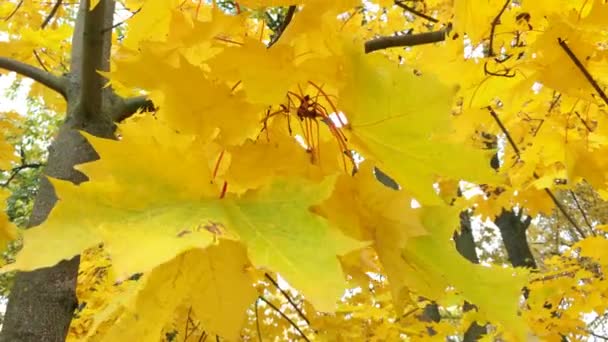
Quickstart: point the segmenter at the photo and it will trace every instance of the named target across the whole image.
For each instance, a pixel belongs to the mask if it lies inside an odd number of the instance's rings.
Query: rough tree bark
[[[534,257],[530,249],[527,239],[526,232],[531,222],[531,217],[529,216],[523,219],[521,213],[517,214],[511,210],[509,211],[503,210],[500,215],[495,218],[495,223],[499,228],[508,257],[509,261],[513,267],[526,267],[534,269],[537,267]]]
[[[57,200],[53,187],[46,176],[70,181],[78,185],[88,179],[85,175],[74,169],[75,165],[98,159],[98,156],[92,147],[78,131],[82,130],[99,137],[113,138],[114,120],[126,118],[140,107],[150,106],[146,98],[122,99],[109,88],[103,88],[104,80],[96,71],[108,71],[112,32],[103,28],[111,27],[115,6],[115,0],[101,0],[94,10],[89,11],[89,0],[81,0],[73,35],[70,71],[67,75],[59,77],[20,62],[0,57],[0,67],[30,77],[64,96],[67,102],[67,110],[65,120],[49,150],[48,160],[35,201],[29,223],[30,227],[38,225],[46,219]],[[77,303],[75,291],[79,260],[77,256],[69,260],[65,260],[55,266],[34,271],[18,273],[10,295],[0,340],[9,342],[22,341],[64,341]]]

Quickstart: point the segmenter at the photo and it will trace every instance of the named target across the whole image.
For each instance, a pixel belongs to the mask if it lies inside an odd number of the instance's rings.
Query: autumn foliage
[[[197,0],[126,0],[117,5],[112,40],[110,70],[99,70],[109,89],[124,98],[146,97],[152,103],[118,119],[114,140],[83,133],[100,158],[76,167],[89,179],[81,184],[50,178],[59,200],[44,223],[29,229],[16,229],[5,217],[0,218],[0,240],[4,244],[20,236],[24,247],[2,271],[31,271],[81,255],[76,292],[79,302],[66,339],[94,341],[200,341],[209,337],[230,340],[302,339],[311,340],[419,340],[463,336],[477,325],[486,340],[580,340],[597,332],[591,321],[607,311],[608,229],[602,213],[588,215],[576,196],[601,202],[607,198],[608,126],[604,85],[608,82],[607,5],[604,1],[506,1],[502,0],[404,1],[248,0],[213,3]],[[0,5],[0,56],[39,66],[58,77],[69,60],[76,5],[4,0]],[[500,239],[488,245],[483,221],[491,221],[509,209],[525,225],[523,241],[539,244],[529,265],[514,264],[512,256],[486,257],[503,247]],[[474,260],[462,256],[454,241],[463,231],[463,217],[478,243]],[[29,92],[61,115],[66,105],[54,90],[35,84]],[[0,169],[9,170],[20,161],[10,143],[0,140]],[[18,114],[0,114],[0,134],[14,135]],[[429,319],[428,310],[438,310],[437,319]],[[42,26],[52,9],[55,16]]]

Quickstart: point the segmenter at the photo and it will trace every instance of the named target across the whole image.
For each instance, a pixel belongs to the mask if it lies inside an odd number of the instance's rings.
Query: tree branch
[[[128,98],[123,100],[123,104],[119,110],[113,111],[112,116],[113,122],[120,122],[127,119],[141,109],[143,111],[148,112],[152,112],[156,110],[153,102],[146,96],[139,96]]]
[[[578,225],[574,220],[569,214],[566,209],[562,204],[551,191],[550,189],[546,188],[545,187],[545,191],[552,200],[558,209],[565,217],[569,223],[573,226],[576,231],[583,239],[587,237],[585,233]],[[534,172],[534,176],[537,180],[540,177],[535,173]]]
[[[577,197],[574,192],[575,191],[569,190],[569,192],[572,197],[584,220],[584,221],[594,236],[596,235],[593,229],[593,226],[590,221],[585,211],[582,207]]]
[[[429,21],[433,23],[437,23],[439,21],[438,20],[424,13],[419,11],[412,7],[406,5],[401,1],[395,0],[394,3],[397,6],[411,13],[416,16],[420,17]]]
[[[499,126],[501,130],[506,137],[513,149],[517,156],[518,160],[520,159],[520,151],[516,144],[512,138],[508,131],[499,118],[497,114],[493,109],[491,106],[487,106],[487,108],[491,115]]]
[[[13,10],[8,16],[4,18],[4,21],[7,21],[11,19],[13,15],[17,12],[22,5],[24,1],[25,0],[20,0],[20,1]]]
[[[400,47],[420,45],[444,41],[447,35],[448,28],[437,31],[429,32],[397,36],[384,36],[372,39],[366,42],[364,46],[365,53],[370,53],[379,50],[395,47]]]
[[[102,110],[104,78],[97,72],[101,70],[105,71],[107,63],[104,51],[107,45],[102,31],[105,23],[107,21],[106,14],[107,1],[100,1],[94,10],[89,10],[90,0],[82,0],[79,15],[83,15],[83,31],[81,57],[82,57],[80,68],[81,76],[79,103],[85,111],[86,115],[96,115]]]
[[[554,203],[558,209],[565,217],[568,221],[582,238],[586,238],[586,235],[569,214],[566,209],[549,188],[544,188],[545,191]],[[499,126],[516,153],[519,161],[520,158],[520,152],[515,142],[514,142],[505,126],[502,123],[496,113],[491,106],[486,107],[490,112],[491,115],[495,120]],[[540,178],[538,174],[534,171],[533,176],[536,180]]]
[[[65,80],[41,69],[35,67],[16,60],[4,57],[0,57],[0,68],[15,72],[19,74],[30,78],[59,93],[66,99],[66,87]]]
[[[42,30],[43,29],[49,24],[52,19],[56,14],[58,10],[62,4],[63,0],[57,0],[51,11],[45,19],[41,25]]]
[[[494,19],[492,20],[490,34],[489,43],[488,56],[492,58],[495,54],[494,53],[493,46],[496,26],[500,24],[500,19],[506,9],[511,2],[511,0],[506,0],[506,1],[501,9]]]
[[[265,273],[265,277],[279,290],[304,321],[310,326],[310,322],[306,316],[302,311],[295,303],[291,297],[286,293],[286,291],[281,288],[280,287],[276,281],[267,273]]]
[[[22,170],[26,169],[39,168],[44,166],[44,164],[40,163],[33,163],[29,164],[25,164],[15,167],[14,168],[10,170],[10,174],[9,176],[4,182],[0,183],[0,187],[7,187],[10,183]]]
[[[286,320],[290,323],[290,324],[301,336],[305,341],[310,342],[310,340],[298,326],[298,325],[292,320],[276,306],[265,298],[266,297],[260,296],[259,299],[266,303],[268,305]]]
[[[592,76],[582,63],[577,57],[567,44],[565,40],[561,38],[558,38],[558,43],[566,53],[568,56],[581,72],[600,97],[604,102],[604,103],[608,105],[608,97],[604,91],[600,87],[596,81],[594,80]]]

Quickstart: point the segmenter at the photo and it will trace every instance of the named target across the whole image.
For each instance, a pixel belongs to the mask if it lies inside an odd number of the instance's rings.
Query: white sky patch
[[[363,0],[363,5],[366,11],[377,12],[380,10],[380,5],[369,1]]]
[[[348,120],[346,116],[343,112],[339,111],[341,112],[335,113],[336,112],[329,114],[329,118],[334,126],[337,128],[340,128],[347,125],[348,124]]]
[[[309,147],[306,142],[304,138],[300,134],[296,134],[294,138],[304,149],[308,149]]]
[[[531,88],[534,93],[534,94],[538,94],[542,89],[543,88],[543,84],[539,82],[535,82],[532,86]]]
[[[480,187],[475,184],[464,181],[460,181],[459,184],[462,194],[466,199],[469,199],[475,196],[480,195],[484,195],[483,191]]]
[[[478,44],[477,46],[473,46],[471,41],[469,38],[465,38],[463,42],[464,42],[464,57],[465,59],[476,58],[483,58],[484,56],[484,51],[483,44]]]
[[[26,115],[27,111],[26,99],[33,81],[33,80],[26,78],[23,79],[21,86],[18,90],[15,98],[11,99],[6,95],[8,90],[15,81],[16,79],[16,73],[12,72],[5,75],[0,76],[0,112],[5,112],[14,111],[22,115]]]

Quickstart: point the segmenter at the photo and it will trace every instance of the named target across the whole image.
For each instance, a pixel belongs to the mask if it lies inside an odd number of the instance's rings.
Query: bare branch
[[[577,57],[567,44],[565,40],[561,38],[558,38],[558,43],[581,72],[590,84],[596,91],[604,102],[604,103],[608,105],[608,97],[604,91],[600,87],[589,72]]]
[[[7,187],[10,183],[22,170],[29,169],[34,169],[39,168],[44,166],[44,164],[38,163],[33,163],[29,164],[25,164],[17,166],[10,170],[10,174],[9,176],[4,182],[0,183],[0,187]]]
[[[56,14],[59,8],[62,4],[63,0],[57,0],[51,11],[47,17],[45,19],[41,25],[42,30],[43,29],[49,24],[52,19]]]
[[[565,217],[569,223],[573,226],[576,231],[582,238],[586,238],[586,234],[584,232],[577,224],[560,201],[556,197],[553,193],[549,188],[543,188],[547,194],[551,199],[558,209]],[[491,116],[495,119],[501,130],[506,137],[510,144],[514,150],[519,160],[520,158],[520,151],[506,128],[502,123],[494,110],[489,106],[487,108],[490,112]],[[538,174],[534,171],[533,176],[536,180],[540,178]]]
[[[596,235],[593,229],[593,226],[590,221],[585,211],[582,207],[574,191],[570,190],[569,191],[569,192],[574,201],[575,204],[579,210],[584,220],[584,221],[594,236]]]
[[[561,213],[562,213],[569,223],[573,226],[576,231],[583,239],[587,237],[585,233],[578,225],[574,220],[569,214],[565,207],[562,204],[551,191],[550,189],[546,188],[544,190],[552,200]],[[535,173],[534,172],[534,176],[537,180],[540,177]]]
[[[35,67],[16,60],[4,57],[0,57],[0,68],[15,72],[19,74],[30,78],[59,93],[66,99],[66,87],[65,80],[41,69]]]
[[[295,303],[291,297],[287,294],[285,290],[283,290],[273,278],[267,273],[265,273],[265,277],[279,290],[288,301],[291,305],[305,322],[310,326],[310,322],[306,316],[302,311]]]
[[[24,1],[25,0],[20,0],[20,1],[13,10],[8,16],[4,18],[4,21],[7,21],[11,19],[13,15],[17,12],[22,5]]]
[[[375,38],[365,42],[364,48],[366,53],[370,53],[379,50],[395,47],[400,47],[420,45],[433,43],[443,41],[446,39],[448,29],[442,29],[442,30],[430,32],[397,36],[386,36]]]
[[[120,109],[113,112],[113,118],[112,118],[114,122],[120,122],[128,118],[134,114],[139,110],[147,112],[152,112],[156,110],[156,109],[152,101],[146,96],[138,96],[136,97],[128,98],[124,100],[123,104]]]
[[[491,106],[486,107],[489,111],[491,115],[499,126],[501,130],[506,137],[510,144],[514,150],[517,156],[518,160],[520,159],[520,151],[516,144],[512,138],[508,131],[501,121],[497,114],[492,108]]]
[[[260,329],[258,308],[260,299],[258,297],[255,302],[255,311],[256,323],[256,327],[258,339],[259,342],[262,342],[261,330]]]
[[[434,23],[438,23],[438,20],[424,13],[419,11],[414,8],[404,4],[402,1],[395,0],[394,3],[397,6],[411,13],[416,16],[420,17]]]
[[[268,305],[286,320],[290,323],[290,324],[301,336],[305,341],[310,342],[310,340],[303,332],[293,320],[292,320],[276,306],[265,298],[266,297],[260,296],[259,299],[266,303]]]
[[[44,70],[44,71],[49,72],[49,70],[43,62],[38,53],[35,48],[33,51],[33,53],[37,61]]]
[[[500,19],[506,9],[511,2],[511,0],[506,0],[506,1],[503,6],[499,12],[493,20],[491,24],[490,36],[489,43],[489,47],[488,56],[492,57],[494,54],[493,46],[495,33],[496,26],[500,24]]]

